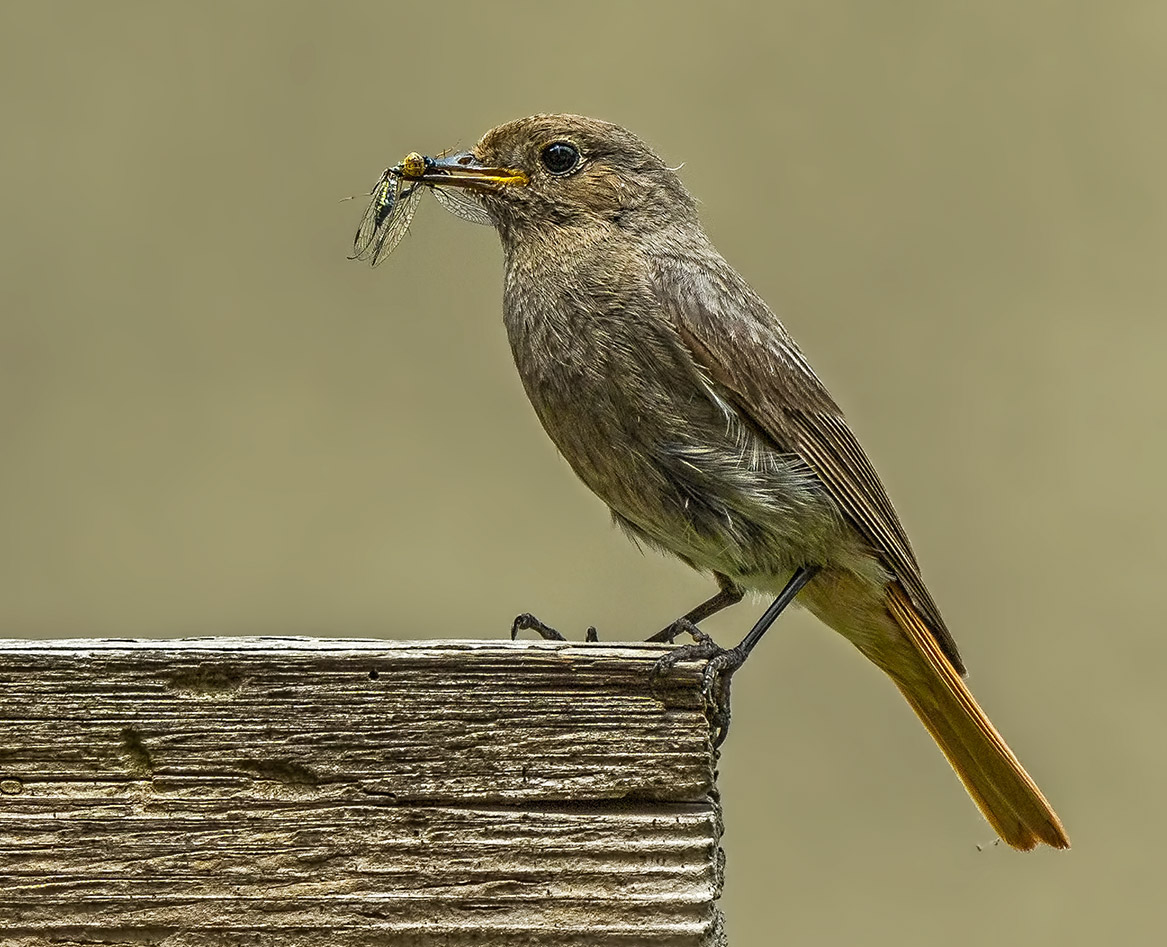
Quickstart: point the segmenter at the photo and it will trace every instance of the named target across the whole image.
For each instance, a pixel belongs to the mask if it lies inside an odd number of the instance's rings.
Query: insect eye
[[[544,146],[541,153],[541,161],[551,174],[562,175],[569,173],[576,168],[580,160],[579,150],[569,142],[557,141]]]

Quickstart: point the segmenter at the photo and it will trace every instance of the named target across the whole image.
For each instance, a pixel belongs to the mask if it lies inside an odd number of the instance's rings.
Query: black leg
[[[720,588],[718,592],[660,631],[648,638],[648,642],[672,642],[681,634],[693,634],[697,623],[725,608],[740,602],[745,591],[724,574],[714,573]],[[511,631],[513,641],[522,630],[533,630],[544,639],[560,641],[567,640],[560,632],[544,623],[530,613],[522,613],[513,620]],[[598,635],[595,627],[588,627],[585,638],[586,642],[598,642]]]
[[[740,653],[742,663],[765,633],[783,611],[795,598],[802,589],[814,576],[819,570],[819,566],[802,566],[794,573],[780,594],[767,609],[743,640],[732,650]]]
[[[678,631],[688,632],[695,640],[695,644],[678,647],[657,662],[652,673],[655,678],[683,660],[702,659],[707,661],[703,676],[703,692],[709,705],[711,722],[716,730],[714,745],[719,746],[727,736],[730,719],[730,685],[733,673],[742,666],[754,647],[777,618],[819,570],[819,566],[804,566],[797,569],[781,592],[738,645],[730,649],[721,648],[711,638],[685,619],[678,620]]]
[[[665,642],[672,643],[679,634],[688,633],[691,627],[719,611],[741,601],[745,591],[728,577],[716,572],[715,577],[720,587],[719,592],[694,608],[679,619],[647,639],[648,642]]]

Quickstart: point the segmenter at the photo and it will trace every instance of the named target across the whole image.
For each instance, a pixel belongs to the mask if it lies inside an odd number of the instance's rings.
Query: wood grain
[[[464,641],[432,642],[221,638],[172,641],[0,641],[0,942],[4,945],[337,945],[708,945],[725,943],[720,914],[720,814],[696,667],[683,665],[653,689],[648,675],[660,647]]]

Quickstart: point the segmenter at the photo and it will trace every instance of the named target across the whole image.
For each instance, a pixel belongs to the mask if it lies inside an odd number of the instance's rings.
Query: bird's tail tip
[[[1037,786],[971,694],[903,591],[894,585],[889,592],[889,610],[921,659],[911,668],[885,668],[948,759],[979,809],[1004,841],[1016,849],[1028,851],[1043,843],[1055,849],[1068,849],[1071,843],[1062,823]]]

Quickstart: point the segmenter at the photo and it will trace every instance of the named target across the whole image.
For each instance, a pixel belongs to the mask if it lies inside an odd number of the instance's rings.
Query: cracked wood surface
[[[172,640],[0,641],[0,942],[6,947],[134,944],[167,947],[436,945],[662,945],[692,947],[725,943],[717,901],[721,888],[720,817],[697,666],[683,665],[652,689],[648,672],[663,650],[658,646],[474,641],[401,642],[330,639],[219,638]]]

